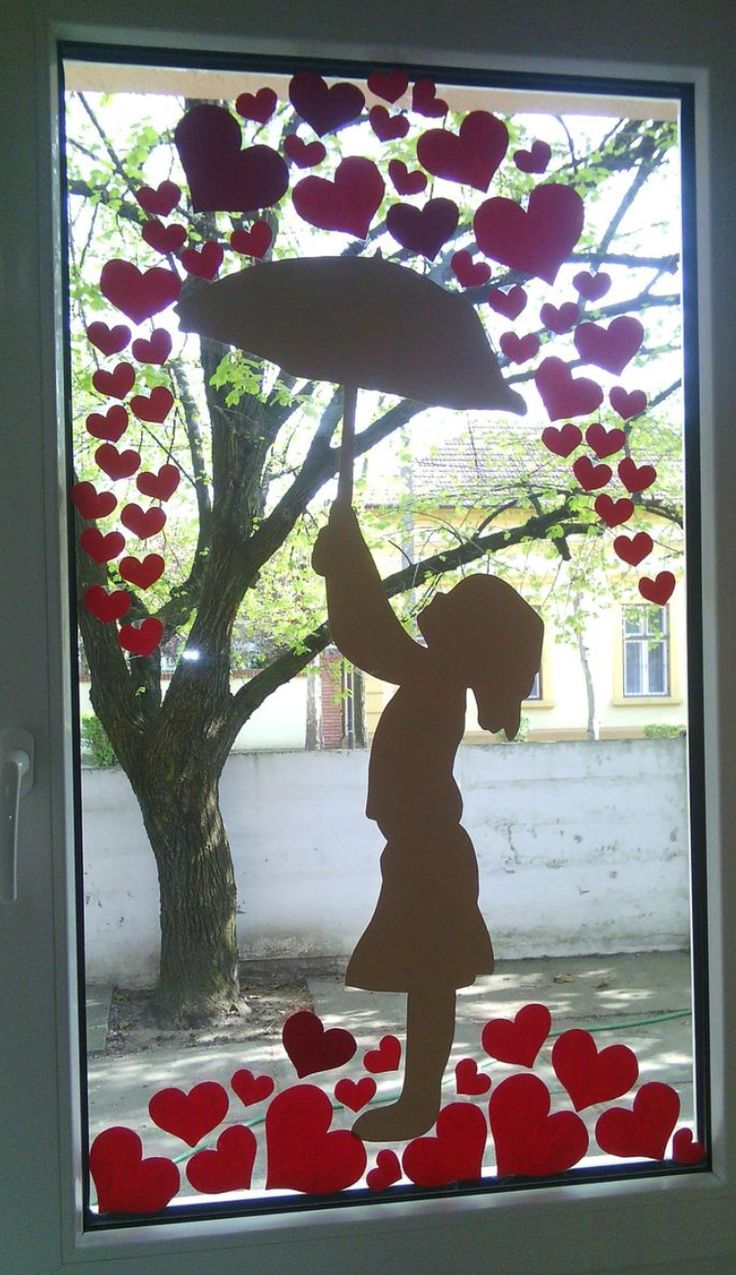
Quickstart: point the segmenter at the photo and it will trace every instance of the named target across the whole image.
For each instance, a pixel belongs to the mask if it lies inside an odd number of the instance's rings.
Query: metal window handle
[[[20,801],[33,787],[33,740],[28,732],[20,730],[8,730],[3,733],[0,743],[0,902],[13,902],[17,897],[17,864],[18,830]]]

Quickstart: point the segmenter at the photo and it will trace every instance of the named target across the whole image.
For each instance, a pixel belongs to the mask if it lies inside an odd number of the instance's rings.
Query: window
[[[667,696],[670,692],[668,607],[633,605],[624,607],[623,620],[623,692],[625,697],[644,697]]]
[[[542,682],[542,673],[540,669],[535,675],[532,685],[526,699],[528,701],[538,701],[543,699]]]

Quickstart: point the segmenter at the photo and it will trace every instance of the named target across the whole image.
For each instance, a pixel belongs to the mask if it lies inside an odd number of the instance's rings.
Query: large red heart
[[[609,401],[614,411],[625,421],[632,419],[642,414],[647,405],[647,396],[642,390],[635,390],[628,393],[620,386],[616,386],[609,392]]]
[[[468,113],[462,121],[457,136],[446,129],[431,129],[419,138],[416,147],[417,158],[424,168],[435,176],[471,186],[485,193],[508,148],[508,129],[502,121],[487,111],[477,110]]]
[[[236,98],[235,105],[236,110],[241,117],[258,123],[262,125],[266,124],[273,114],[278,100],[276,92],[267,86],[259,90],[254,94],[246,92],[242,93]]]
[[[563,334],[571,330],[578,320],[580,311],[578,305],[574,302],[566,302],[558,307],[550,303],[543,304],[540,310],[540,320],[549,330],[559,335]]]
[[[289,98],[295,110],[314,130],[320,137],[348,123],[360,115],[365,103],[364,95],[358,87],[345,81],[329,87],[321,76],[313,71],[303,71],[293,75],[289,85]]]
[[[449,199],[439,197],[428,201],[421,209],[404,203],[395,204],[389,207],[386,216],[386,228],[396,241],[409,251],[433,260],[442,247],[451,237],[457,226],[459,215],[457,205]]]
[[[576,1111],[620,1097],[631,1089],[638,1079],[639,1070],[636,1055],[625,1045],[612,1045],[599,1052],[591,1033],[580,1029],[572,1029],[561,1034],[552,1047],[552,1063],[555,1073],[571,1098]]]
[[[180,471],[176,465],[168,463],[160,467],[157,474],[148,471],[140,473],[135,481],[139,491],[150,498],[166,501],[174,494],[178,487],[180,479]]]
[[[388,169],[391,182],[399,195],[414,195],[423,192],[427,184],[427,176],[418,169],[410,172],[403,161],[392,159],[389,163]]]
[[[483,1157],[487,1139],[486,1120],[480,1108],[470,1103],[451,1103],[439,1113],[436,1126],[437,1135],[415,1139],[407,1145],[402,1157],[402,1167],[407,1177],[417,1185],[424,1187],[433,1187],[458,1182],[476,1181],[481,1177]]]
[[[566,458],[578,447],[582,440],[582,432],[577,426],[571,423],[567,423],[561,429],[551,426],[544,429],[541,436],[542,441],[547,448],[556,455]]]
[[[125,546],[125,539],[121,532],[115,531],[104,534],[96,527],[85,528],[80,537],[80,544],[83,550],[95,561],[101,564],[111,561],[119,555]]]
[[[513,363],[520,364],[536,356],[539,349],[539,338],[533,333],[529,333],[522,337],[510,331],[503,334],[500,339],[500,347],[504,355]]]
[[[620,451],[626,441],[626,436],[623,430],[615,428],[607,431],[600,423],[593,423],[586,431],[585,437],[588,444],[599,459],[604,459]]]
[[[257,145],[241,150],[242,137],[240,124],[225,108],[210,104],[200,104],[187,111],[176,127],[173,137],[190,186],[192,205],[195,212],[212,211],[250,212],[271,206],[279,201],[286,191],[289,183],[288,169],[283,157],[267,145]]]
[[[163,622],[150,616],[139,626],[132,625],[122,626],[118,633],[118,641],[121,647],[131,654],[136,656],[145,657],[151,654],[160,643],[163,633]]]
[[[571,187],[550,184],[537,187],[531,194],[526,213],[515,201],[502,197],[495,197],[482,202],[473,219],[476,241],[483,253],[511,268],[540,278],[552,285],[562,263],[578,241],[583,228],[584,212],[582,199]]]
[[[380,104],[371,108],[369,112],[369,121],[373,131],[379,140],[384,142],[403,138],[409,130],[409,120],[403,113],[391,116],[386,108]]]
[[[395,103],[407,90],[409,81],[406,72],[399,68],[386,71],[375,71],[369,74],[367,81],[367,85],[370,92],[391,104]]]
[[[621,560],[632,566],[638,566],[653,550],[653,540],[649,534],[642,531],[630,538],[624,535],[617,536],[613,543],[614,551]]]
[[[514,153],[514,162],[519,170],[528,174],[541,174],[545,172],[551,158],[551,148],[549,144],[541,140],[535,140],[529,150],[519,150]]]
[[[495,1145],[498,1175],[544,1176],[563,1172],[577,1163],[586,1153],[590,1141],[583,1120],[573,1112],[561,1112],[550,1115],[550,1094],[542,1080],[534,1075],[514,1075],[505,1080],[494,1089],[489,1104],[490,1123]]]
[[[140,420],[155,423],[162,423],[170,412],[174,401],[171,391],[166,386],[157,386],[152,390],[150,395],[134,395],[130,400],[130,407],[136,417]]]
[[[161,577],[165,568],[164,558],[158,554],[148,554],[142,561],[132,556],[127,556],[120,561],[118,569],[121,577],[138,588],[147,589]]]
[[[125,591],[119,590],[108,593],[104,588],[98,585],[93,585],[87,590],[84,596],[84,605],[97,619],[105,623],[119,620],[124,617],[130,609],[131,601],[130,595]]]
[[[366,1070],[374,1074],[381,1073],[398,1069],[401,1057],[401,1043],[395,1035],[383,1035],[378,1048],[369,1051],[364,1055],[363,1064]]]
[[[140,323],[166,308],[178,298],[181,286],[179,278],[173,271],[160,267],[155,267],[143,272],[130,262],[117,259],[107,262],[102,268],[99,287],[102,293],[111,303],[135,323]]]
[[[680,1109],[680,1098],[670,1085],[654,1081],[643,1085],[635,1097],[632,1109],[622,1108],[612,1108],[603,1113],[597,1121],[595,1131],[597,1141],[602,1150],[609,1154],[622,1157],[643,1157],[660,1160],[664,1158],[668,1141],[676,1125]]]
[[[658,605],[665,605],[673,593],[676,583],[674,575],[668,571],[660,571],[654,580],[648,577],[640,578],[638,586],[641,596],[648,602]]]
[[[368,1172],[366,1179],[368,1187],[372,1190],[379,1191],[384,1190],[399,1180],[401,1176],[401,1167],[395,1152],[391,1150],[382,1150],[377,1154],[376,1167]]]
[[[594,502],[594,509],[603,522],[610,528],[621,525],[630,519],[634,512],[634,504],[627,498],[622,498],[615,500],[608,494],[600,494]]]
[[[598,384],[587,378],[573,379],[569,366],[557,357],[548,357],[541,362],[534,375],[535,383],[552,422],[566,417],[586,415],[596,410],[603,400],[603,392]]]
[[[269,1097],[274,1089],[274,1082],[272,1078],[266,1075],[254,1076],[253,1072],[247,1069],[238,1069],[231,1078],[231,1085],[234,1091],[244,1105],[248,1106],[257,1104]]]
[[[120,516],[122,524],[140,539],[145,539],[160,533],[166,521],[166,512],[159,506],[154,506],[144,511],[138,504],[127,504],[123,509]]]
[[[215,277],[223,261],[224,251],[221,244],[214,242],[206,242],[200,250],[190,247],[184,250],[180,255],[181,264],[187,272],[195,277],[211,280]]]
[[[458,1094],[473,1095],[481,1095],[486,1093],[490,1090],[492,1083],[491,1077],[479,1071],[475,1060],[471,1058],[464,1058],[457,1063],[455,1068],[456,1090]]]
[[[518,285],[514,285],[508,291],[493,287],[488,293],[488,303],[494,311],[513,321],[521,314],[527,303],[527,296],[525,290]]]
[[[131,364],[124,362],[118,364],[113,371],[107,371],[103,369],[97,369],[94,373],[92,379],[93,387],[101,394],[121,399],[125,398],[134,385],[135,379],[135,370]]]
[[[111,407],[104,413],[91,413],[86,419],[86,428],[93,437],[114,443],[118,441],[125,431],[128,423],[128,413],[123,405],[117,404]]]
[[[574,343],[583,361],[602,368],[614,375],[620,375],[624,369],[640,348],[644,334],[644,328],[638,319],[628,316],[619,316],[610,323],[607,329],[595,323],[581,323],[575,331]]]
[[[573,464],[573,472],[581,487],[587,492],[605,486],[612,477],[612,470],[608,465],[604,464],[595,465],[588,456],[581,456]]]
[[[284,150],[286,154],[300,169],[311,168],[322,162],[326,154],[326,150],[323,144],[317,141],[307,143],[296,134],[289,134],[284,140]]]
[[[105,443],[95,450],[94,457],[97,464],[113,481],[129,477],[137,470],[141,462],[139,453],[131,449],[120,452],[114,444]]]
[[[136,199],[145,212],[154,216],[168,216],[181,199],[181,190],[173,181],[165,180],[156,189],[145,186],[140,188],[136,193]]]
[[[166,329],[156,328],[152,333],[150,339],[138,338],[132,343],[132,352],[135,358],[142,362],[163,366],[172,350],[172,339],[170,334]]]
[[[338,1067],[349,1061],[355,1054],[357,1047],[356,1041],[349,1031],[339,1028],[325,1029],[319,1017],[309,1011],[299,1011],[288,1018],[283,1026],[282,1037],[284,1047],[299,1077],[302,1078],[313,1073]]]
[[[143,1159],[141,1138],[133,1130],[118,1126],[104,1130],[94,1140],[90,1148],[89,1169],[96,1185],[99,1213],[149,1214],[158,1212],[165,1208],[177,1193],[180,1183],[179,1171],[172,1161],[161,1156]]]
[[[656,481],[657,472],[654,466],[650,465],[637,466],[631,457],[626,457],[618,463],[618,474],[623,484],[630,493],[637,493],[647,489]]]
[[[412,94],[412,110],[416,113],[420,114],[427,118],[441,118],[447,114],[449,108],[446,101],[436,97],[436,87],[434,82],[427,78],[421,78],[415,82]]]
[[[301,179],[292,190],[294,207],[303,220],[320,229],[339,231],[365,240],[374,216],[383,198],[385,186],[377,167],[372,161],[357,157],[350,157],[341,161],[336,170],[334,181],[312,176]]]
[[[374,1097],[376,1090],[376,1082],[370,1077],[363,1077],[356,1082],[348,1078],[341,1079],[334,1088],[335,1099],[354,1112],[361,1110]]]
[[[230,244],[233,249],[243,255],[248,255],[262,260],[272,243],[273,233],[271,227],[267,222],[260,220],[255,222],[248,231],[242,228],[235,229],[230,238]]]
[[[256,1138],[252,1130],[244,1126],[236,1125],[224,1130],[217,1139],[216,1149],[205,1149],[192,1156],[186,1167],[186,1176],[193,1187],[199,1192],[214,1194],[250,1188],[257,1146]]]
[[[112,492],[98,492],[92,483],[86,481],[75,484],[71,490],[72,501],[84,520],[92,521],[107,516],[114,511],[118,501]]]
[[[484,1026],[481,1037],[483,1048],[489,1056],[503,1062],[531,1067],[548,1036],[551,1025],[551,1016],[547,1007],[533,1002],[519,1010],[514,1019],[492,1019]]]
[[[226,1090],[217,1082],[203,1082],[194,1086],[188,1093],[173,1087],[160,1091],[151,1098],[148,1108],[151,1119],[160,1128],[185,1141],[192,1148],[223,1120],[228,1111],[229,1101]]]
[[[580,272],[573,277],[573,285],[582,297],[588,301],[593,302],[600,299],[609,291],[611,284],[611,279],[609,275],[603,272],[593,275],[587,272]]]
[[[487,263],[482,261],[474,262],[470,251],[463,249],[453,254],[451,261],[451,269],[461,286],[466,287],[481,286],[489,280],[491,274],[491,270]]]
[[[156,251],[164,255],[172,254],[178,252],[186,241],[187,234],[185,226],[174,224],[166,227],[159,219],[152,219],[145,223],[141,232],[142,237],[146,243]]]
[[[315,1085],[297,1085],[279,1094],[269,1105],[265,1119],[267,1151],[267,1189],[289,1189],[315,1194],[327,1194],[343,1190],[358,1181],[364,1173],[367,1160],[364,1144],[350,1131],[329,1132],[333,1114],[330,1098]]]
[[[131,329],[125,325],[117,325],[110,329],[106,323],[100,321],[96,321],[88,325],[86,332],[88,339],[105,355],[113,355],[122,351],[127,345],[131,336]]]

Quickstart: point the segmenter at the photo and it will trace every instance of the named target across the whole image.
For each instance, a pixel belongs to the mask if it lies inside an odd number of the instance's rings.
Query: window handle
[[[33,739],[26,730],[8,730],[3,733],[0,743],[0,902],[13,902],[17,897],[17,864],[18,830],[20,801],[33,787]]]

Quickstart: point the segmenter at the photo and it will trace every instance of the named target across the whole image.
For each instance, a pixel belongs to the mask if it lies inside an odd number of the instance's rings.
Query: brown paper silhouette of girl
[[[478,867],[471,839],[461,825],[462,799],[453,776],[453,762],[464,733],[467,688],[474,692],[481,728],[514,738],[519,729],[521,701],[528,695],[542,656],[543,621],[511,586],[496,577],[477,575],[463,579],[448,594],[438,593],[417,618],[426,646],[412,640],[392,611],[352,508],[338,497],[313,549],[313,567],[326,581],[330,634],[345,658],[366,672],[399,687],[379,720],[371,749],[366,814],[379,825],[387,843],[381,857],[382,886],[376,909],[348,964],[345,984],[370,990],[407,992],[407,1020],[404,1086],[397,1102],[362,1113],[353,1126],[354,1133],[368,1141],[396,1141],[419,1136],[432,1126],[440,1109],[442,1079],[454,1037],[456,990],[493,971],[493,945],[478,907]]]

